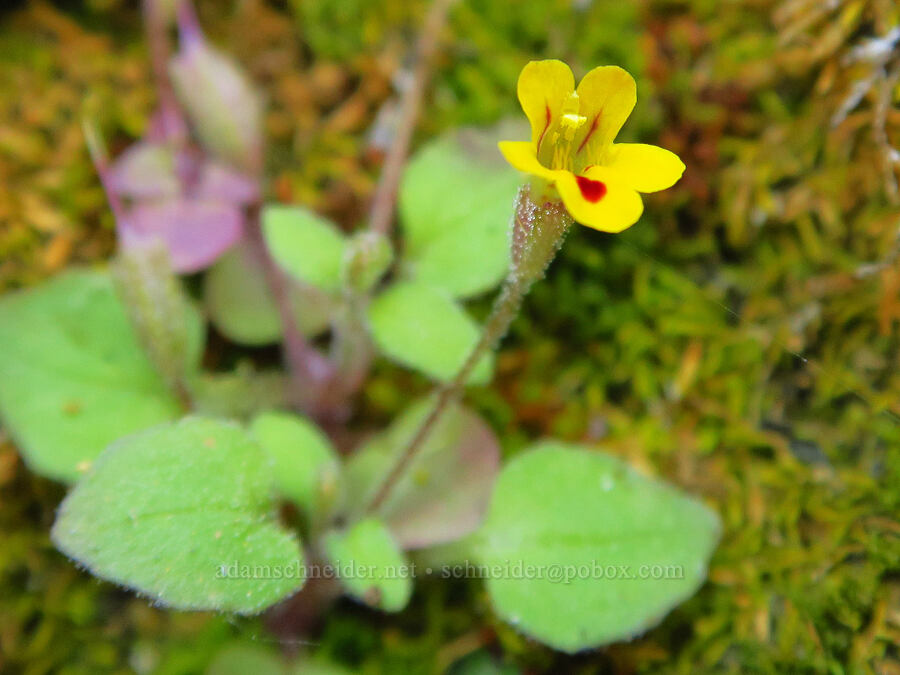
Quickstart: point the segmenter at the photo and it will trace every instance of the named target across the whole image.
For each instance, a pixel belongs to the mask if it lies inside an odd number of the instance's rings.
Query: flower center
[[[559,122],[551,137],[551,144],[553,148],[553,154],[551,164],[551,168],[555,170],[562,169],[571,170],[572,159],[574,155],[573,146],[578,130],[586,123],[587,118],[579,114],[580,106],[579,98],[577,93],[571,92],[563,104]]]

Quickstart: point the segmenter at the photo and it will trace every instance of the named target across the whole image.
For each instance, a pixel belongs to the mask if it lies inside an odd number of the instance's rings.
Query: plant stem
[[[517,314],[527,290],[525,286],[513,277],[509,277],[506,282],[493,308],[479,341],[470,353],[465,362],[454,378],[437,390],[437,399],[432,409],[404,450],[390,472],[384,480],[368,508],[368,512],[375,512],[385,502],[392,490],[423,446],[434,427],[450,403],[459,395],[472,372],[483,356],[498,343]]]
[[[345,423],[352,413],[351,399],[362,388],[375,355],[364,319],[364,298],[347,293],[333,321],[330,352],[326,362],[330,369],[327,381],[321,382],[315,391],[315,404],[309,407],[319,423],[329,434],[339,425]]]
[[[158,0],[143,0],[142,6],[154,79],[159,98],[160,112],[159,121],[163,128],[163,136],[168,139],[178,136],[183,130],[180,122],[181,112],[169,77],[168,64],[171,52],[171,47],[168,31],[168,20]]]
[[[416,45],[416,62],[413,80],[402,96],[400,119],[396,135],[388,152],[377,188],[372,200],[368,230],[378,235],[389,235],[392,225],[397,191],[431,71],[432,62],[437,51],[439,37],[449,9],[455,0],[433,0]],[[333,422],[349,414],[348,400],[360,390],[369,372],[375,354],[366,327],[365,309],[367,302],[367,294],[352,290],[345,294],[345,304],[335,321],[330,364],[333,370],[330,384],[319,389],[320,405],[328,409]]]
[[[416,63],[412,82],[402,96],[400,119],[394,140],[390,148],[384,164],[380,180],[373,198],[369,221],[369,227],[372,231],[387,235],[391,229],[396,194],[416,124],[418,120],[434,57],[437,51],[439,36],[445,22],[450,7],[456,0],[433,0],[425,20],[416,48]]]
[[[472,372],[484,355],[498,344],[519,312],[524,299],[534,282],[542,277],[547,267],[558,251],[567,230],[572,221],[561,205],[549,204],[538,206],[532,200],[530,188],[521,189],[517,199],[512,231],[512,268],[485,324],[481,337],[454,378],[437,389],[437,399],[433,408],[404,449],[377,491],[366,511],[375,512],[381,507],[422,448],[436,424],[448,407],[461,393]]]
[[[332,359],[338,370],[338,381],[335,387],[345,399],[355,394],[361,389],[370,370],[375,355],[365,318],[367,299],[363,294],[351,291],[345,294],[344,307],[339,310],[341,314],[336,318],[333,332]]]
[[[274,298],[279,312],[283,333],[284,361],[290,375],[290,387],[289,394],[292,404],[297,408],[317,418],[327,415],[327,411],[321,409],[319,394],[334,377],[334,367],[325,356],[309,343],[300,330],[294,314],[289,292],[289,281],[270,255],[264,241],[259,214],[259,206],[249,209],[246,243],[262,265],[268,286]]]

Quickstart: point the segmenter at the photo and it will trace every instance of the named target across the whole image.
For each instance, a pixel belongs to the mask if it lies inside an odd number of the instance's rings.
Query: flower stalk
[[[572,218],[560,202],[535,203],[531,186],[523,186],[517,196],[511,235],[512,266],[484,326],[480,338],[453,379],[437,388],[435,405],[404,449],[378,489],[368,507],[368,512],[375,512],[383,505],[420,451],[448,406],[459,397],[474,369],[486,353],[494,349],[506,334],[512,322],[518,314],[524,299],[535,281],[543,278],[545,271],[556,255],[572,222]]]

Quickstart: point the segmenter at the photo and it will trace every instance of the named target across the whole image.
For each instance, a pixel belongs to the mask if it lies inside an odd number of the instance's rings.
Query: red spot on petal
[[[607,194],[607,187],[602,181],[592,180],[583,176],[576,176],[576,181],[583,197],[588,201],[592,203],[597,203]]]

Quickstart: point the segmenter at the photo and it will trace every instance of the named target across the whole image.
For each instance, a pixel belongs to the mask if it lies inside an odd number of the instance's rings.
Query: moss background
[[[892,0],[850,0],[834,5],[813,0],[529,0],[461,0],[450,21],[419,138],[455,125],[491,122],[517,111],[514,89],[518,71],[529,58],[551,56],[570,61],[577,75],[600,63],[619,63],[637,75],[640,104],[624,135],[674,149],[689,167],[676,189],[650,198],[640,224],[616,238],[578,227],[503,346],[495,385],[471,397],[503,435],[507,453],[542,435],[593,442],[707,500],[722,516],[726,529],[704,588],[643,638],[570,659],[528,641],[495,619],[478,584],[421,583],[407,612],[392,618],[342,603],[309,645],[288,644],[287,652],[314,651],[361,673],[432,673],[479,647],[529,673],[900,673],[900,269],[897,264],[899,215],[882,145],[900,146],[900,94],[887,88],[892,107],[881,118],[875,90],[836,128],[829,122],[863,72],[845,61],[850,48],[899,24],[900,11]],[[112,222],[80,135],[81,115],[95,116],[116,151],[141,134],[154,101],[137,3],[120,0],[4,2],[0,19],[0,291],[34,283],[67,265],[101,260],[112,251]],[[270,195],[310,204],[350,228],[360,221],[376,181],[381,153],[369,143],[376,113],[392,95],[392,79],[404,60],[425,6],[418,0],[232,0],[198,2],[211,37],[244,64],[269,97]],[[79,571],[53,549],[47,534],[63,488],[28,474],[0,429],[0,672],[201,672],[222,647],[235,641],[275,650],[261,621],[161,611]],[[367,415],[384,421],[424,381],[385,366],[365,392]]]

